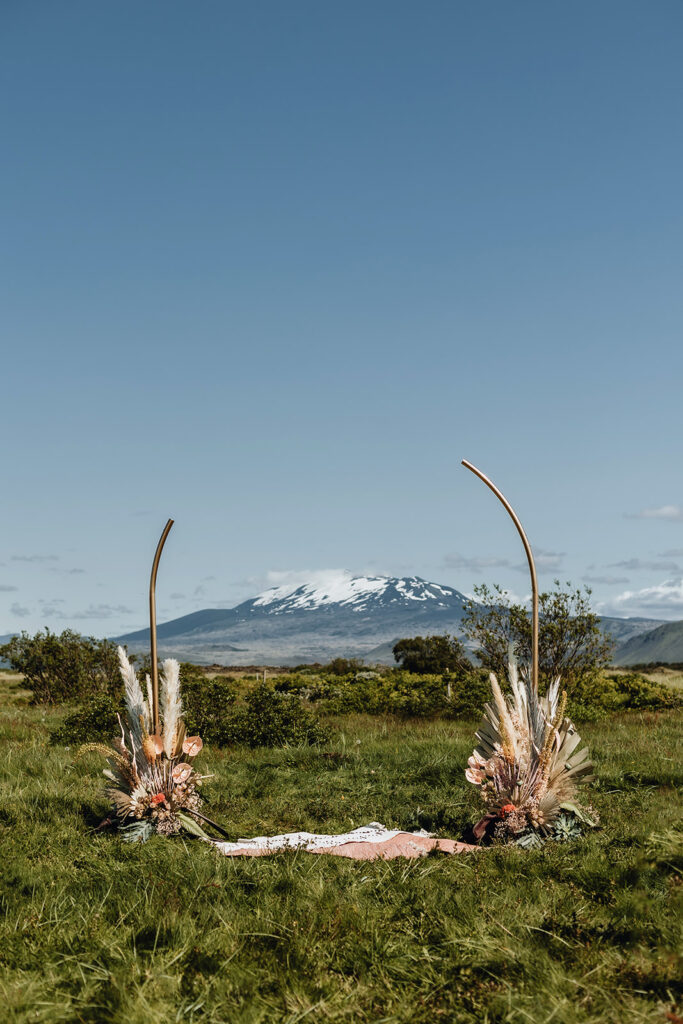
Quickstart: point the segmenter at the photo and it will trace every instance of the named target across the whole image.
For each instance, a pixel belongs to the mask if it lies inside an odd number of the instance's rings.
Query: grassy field
[[[60,715],[29,706],[17,680],[5,673],[0,684],[2,892],[0,960],[3,1021],[237,1024],[315,1022],[557,1022],[663,1022],[679,1020],[681,925],[681,714],[636,714],[583,728],[599,771],[591,797],[604,826],[581,841],[529,853],[507,847],[459,857],[430,856],[422,860],[370,863],[296,853],[232,862],[199,841],[153,840],[140,847],[92,830],[107,809],[100,790],[101,760],[91,755],[74,765],[73,750],[48,745],[47,734]],[[375,819],[389,826],[426,827],[452,837],[477,816],[475,793],[462,774],[474,734],[472,723],[436,722],[402,723],[357,717],[337,720],[334,740],[324,749],[208,751],[203,765],[216,776],[207,789],[211,817],[228,824],[235,837],[305,828],[337,832]]]

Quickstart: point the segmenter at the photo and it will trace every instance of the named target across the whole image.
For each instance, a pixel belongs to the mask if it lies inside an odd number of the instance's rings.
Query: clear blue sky
[[[162,619],[251,597],[278,573],[338,568],[370,573],[415,574],[468,591],[476,581],[499,582],[522,596],[528,589],[519,539],[492,495],[458,463],[465,456],[492,476],[518,509],[544,571],[542,579],[592,580],[595,602],[617,613],[683,619],[682,190],[683,5],[677,0],[550,3],[376,2],[77,2],[4,3],[0,11],[2,384],[3,492],[0,544],[0,633],[46,625],[102,635],[145,625],[148,566],[165,519],[176,518],[158,580]]]

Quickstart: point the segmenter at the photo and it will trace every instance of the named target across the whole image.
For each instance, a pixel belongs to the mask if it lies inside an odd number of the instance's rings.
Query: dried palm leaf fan
[[[593,779],[593,766],[573,724],[565,715],[567,692],[560,693],[560,677],[553,679],[545,697],[539,697],[539,621],[537,576],[532,550],[520,520],[503,494],[480,470],[465,460],[461,463],[478,476],[497,496],[513,520],[523,542],[530,570],[532,594],[532,635],[531,664],[519,670],[512,652],[508,669],[511,697],[504,697],[495,674],[491,672],[492,701],[485,705],[485,713],[476,735],[479,742],[468,762],[465,778],[478,787],[487,812],[473,829],[478,839],[488,835],[503,841],[514,841],[528,847],[540,845],[547,838],[565,839],[581,833],[581,824],[594,824],[577,803],[577,786]]]
[[[200,736],[187,736],[182,714],[179,663],[174,659],[166,659],[161,666],[161,703],[159,697],[155,593],[157,572],[162,550],[174,521],[169,518],[158,543],[151,572],[149,596],[150,616],[151,675],[146,675],[146,697],[123,647],[117,648],[125,692],[126,722],[119,721],[122,734],[112,748],[102,744],[87,744],[81,751],[93,750],[102,753],[109,761],[104,773],[109,782],[106,793],[112,804],[113,816],[124,838],[130,841],[144,841],[155,834],[170,836],[184,831],[205,838],[210,838],[199,823],[208,824],[225,836],[225,831],[200,812],[202,776],[195,769],[194,760],[203,747]]]

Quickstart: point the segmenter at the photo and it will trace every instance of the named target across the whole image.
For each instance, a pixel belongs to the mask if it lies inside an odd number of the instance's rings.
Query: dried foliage
[[[566,716],[566,692],[559,693],[560,678],[554,678],[546,697],[538,697],[528,673],[519,674],[515,660],[511,658],[508,669],[512,697],[504,697],[495,674],[490,675],[492,701],[485,705],[485,714],[476,734],[478,745],[469,760],[465,775],[479,790],[487,812],[474,829],[479,839],[487,834],[501,841],[516,840],[527,846],[537,845],[528,838],[531,832],[541,837],[567,838],[567,815],[592,824],[576,802],[578,785],[592,780],[593,766],[573,723]],[[553,835],[557,825],[562,825],[563,836]]]
[[[130,841],[144,841],[153,834],[172,835],[184,830],[206,836],[197,819],[206,820],[200,812],[201,799],[199,792],[203,778],[196,771],[191,761],[201,752],[203,744],[199,736],[186,737],[182,714],[178,663],[170,658],[163,663],[161,695],[162,735],[153,733],[153,711],[151,689],[148,679],[145,699],[137,676],[123,648],[119,646],[118,655],[125,693],[126,722],[119,721],[121,735],[114,748],[95,743],[82,747],[81,751],[97,751],[107,758],[108,766],[103,772],[109,783],[106,792],[112,803],[113,812],[125,838]]]

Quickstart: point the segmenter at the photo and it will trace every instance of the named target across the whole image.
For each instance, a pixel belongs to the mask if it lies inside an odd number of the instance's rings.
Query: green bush
[[[266,683],[261,683],[245,697],[244,703],[236,708],[227,720],[224,736],[226,742],[243,743],[253,747],[270,747],[325,743],[330,733],[305,706],[297,696],[277,692]]]
[[[50,733],[51,744],[78,745],[84,743],[97,741],[110,742],[119,732],[118,714],[122,713],[122,709],[109,694],[96,694],[68,715],[60,727]]]
[[[447,706],[447,688],[442,675],[416,675],[400,669],[375,677],[353,676],[324,681],[312,689],[311,700],[319,699],[327,712],[338,714],[356,713],[379,714],[394,714],[406,717],[425,717],[433,715]]]
[[[491,687],[489,677],[489,672],[485,669],[472,669],[471,671],[451,681],[451,698],[447,701],[446,712],[450,718],[479,718],[483,714],[484,706],[491,698]]]
[[[443,712],[450,717],[477,717],[483,710],[484,703],[491,697],[487,671],[474,669],[458,674],[417,674],[401,669],[393,669],[380,673],[361,672],[342,676],[328,675],[306,676],[299,673],[280,676],[274,685],[277,691],[304,695],[313,702],[318,702],[325,711],[332,714],[364,713],[373,715],[392,714],[408,717],[429,717]]]
[[[200,734],[206,744],[220,747],[245,744],[251,747],[274,747],[325,743],[330,733],[305,706],[299,697],[275,692],[268,684],[259,684],[239,704],[230,681],[223,678],[208,679],[204,676],[193,674],[182,683],[184,718],[189,734]],[[121,714],[122,709],[113,698],[105,694],[96,694],[74,710],[50,736],[51,743],[70,745],[96,741],[110,741],[118,732],[117,712]]]
[[[224,746],[229,742],[229,735],[236,699],[235,687],[231,681],[223,677],[208,678],[189,665],[181,664],[181,689],[184,711],[184,719],[189,735],[200,735],[208,745]]]
[[[329,662],[327,665],[322,666],[321,673],[324,674],[338,676],[344,676],[357,673],[365,667],[359,659],[354,658],[350,659],[339,657]]]
[[[603,719],[610,713],[640,710],[670,710],[683,707],[683,694],[665,685],[652,682],[636,671],[622,674],[616,673],[594,675],[584,680],[574,690],[569,698],[568,714],[578,721],[595,721]]]
[[[26,687],[32,691],[32,703],[54,704],[88,698],[97,693],[119,694],[121,686],[116,645],[112,641],[83,636],[69,629],[57,636],[47,629],[32,636],[24,632],[0,647],[0,657],[6,659],[14,670],[24,674]]]
[[[395,660],[406,671],[422,675],[444,674],[448,672],[461,673],[471,668],[471,664],[466,655],[465,649],[460,640],[448,634],[423,637],[419,636],[399,640],[392,648]]]
[[[292,674],[280,675],[274,680],[274,691],[284,693],[292,693],[296,694],[305,691],[317,692],[320,688],[319,682],[314,676],[301,674],[299,671]]]

